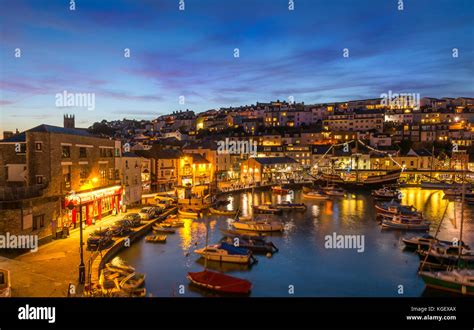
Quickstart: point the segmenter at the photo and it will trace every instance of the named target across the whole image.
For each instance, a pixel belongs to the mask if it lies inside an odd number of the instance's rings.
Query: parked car
[[[132,224],[129,220],[119,220],[115,222],[114,223],[109,229],[113,236],[123,236],[128,234],[131,232]]]
[[[145,207],[141,209],[138,214],[140,215],[141,219],[145,220],[149,220],[153,218],[154,218],[155,213],[152,207]]]
[[[126,220],[130,222],[132,228],[133,227],[137,227],[141,225],[141,219],[142,219],[139,213],[129,213],[123,217],[122,221],[124,221]]]
[[[157,208],[161,211],[161,213],[165,211],[170,205],[170,204],[165,203],[161,203],[161,202],[157,204],[156,207]]]
[[[111,235],[103,236],[94,236],[92,235],[88,237],[87,242],[87,249],[93,251],[95,251],[100,250],[111,245],[113,241],[111,237]]]

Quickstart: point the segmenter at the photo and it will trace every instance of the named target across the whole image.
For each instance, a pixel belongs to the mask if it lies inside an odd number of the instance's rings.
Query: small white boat
[[[165,243],[166,241],[167,236],[165,235],[150,235],[145,238],[146,242],[153,243]]]
[[[11,283],[10,274],[9,270],[1,269],[0,270],[0,297],[11,297]]]
[[[256,220],[252,220],[248,221],[234,221],[232,226],[236,229],[254,231],[262,232],[266,232],[283,231],[284,227],[282,223],[277,221],[272,221],[262,220],[264,221]]]
[[[211,207],[210,206],[209,210],[211,214],[219,215],[223,215],[232,216],[236,215],[237,211],[233,210],[234,211],[225,210],[221,210]]]
[[[145,274],[136,273],[132,273],[121,281],[120,280],[119,286],[122,290],[129,291],[133,291],[137,289],[143,285],[145,280]]]
[[[387,187],[383,187],[372,192],[372,196],[377,199],[395,200],[399,200],[401,195],[400,191],[397,189],[391,189]]]
[[[251,254],[248,250],[241,248],[236,247],[232,245],[226,243],[222,243],[217,245],[212,245],[193,251],[208,260],[214,261],[235,263],[246,264],[250,263],[251,259]]]
[[[280,185],[276,185],[278,186],[273,186],[272,188],[272,192],[275,194],[279,194],[284,195],[289,193],[289,189],[284,188]]]
[[[309,199],[327,200],[329,199],[329,196],[326,194],[322,192],[314,191],[311,191],[307,192],[303,192],[303,197]]]
[[[328,189],[324,190],[325,194],[329,196],[344,196],[346,195],[346,191],[344,189],[340,188],[330,188],[332,189]]]
[[[255,213],[266,214],[281,214],[282,212],[282,210],[272,205],[266,204],[262,204],[264,205],[255,205],[254,204],[253,209]]]
[[[397,229],[410,230],[416,230],[427,231],[429,230],[430,222],[423,220],[423,218],[415,219],[407,219],[402,216],[398,215],[394,215],[390,217],[389,216],[385,217],[382,221],[382,227],[385,228]]]
[[[286,201],[275,205],[276,208],[285,211],[303,211],[307,209],[306,205],[303,203],[293,203]]]
[[[182,217],[187,218],[191,218],[191,219],[195,218],[199,218],[203,215],[202,214],[201,212],[194,212],[190,210],[178,210],[178,214]]]

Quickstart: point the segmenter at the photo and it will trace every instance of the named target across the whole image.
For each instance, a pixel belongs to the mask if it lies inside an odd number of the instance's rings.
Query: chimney
[[[14,135],[15,134],[11,131],[4,131],[3,134],[3,139],[7,139],[13,137]]]
[[[75,128],[75,117],[76,116],[72,115],[65,114],[64,117],[64,128]]]

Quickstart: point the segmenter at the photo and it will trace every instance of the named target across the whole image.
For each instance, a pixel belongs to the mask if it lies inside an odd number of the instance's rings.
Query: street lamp
[[[85,282],[85,266],[83,258],[83,227],[82,206],[82,201],[79,195],[76,195],[74,191],[70,191],[70,195],[73,199],[77,198],[79,199],[80,221],[80,255],[79,276],[79,284],[84,284]],[[73,203],[68,203],[68,207],[71,211],[72,210],[76,207]]]

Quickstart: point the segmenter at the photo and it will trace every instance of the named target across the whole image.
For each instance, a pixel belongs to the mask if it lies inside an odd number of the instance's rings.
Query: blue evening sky
[[[418,93],[422,96],[473,96],[474,58],[474,0],[404,0],[404,11],[397,10],[398,0],[294,0],[295,11],[288,11],[288,0],[185,0],[185,11],[178,11],[179,0],[75,0],[77,10],[69,11],[69,0],[0,0],[0,130],[27,129],[42,123],[62,126],[63,113],[75,113],[77,126],[86,127],[96,121],[127,118],[153,119],[162,114],[188,108],[198,112],[213,108],[243,105],[293,97],[296,102],[314,103],[378,97],[387,91]],[[65,91],[76,93],[95,93],[96,108],[91,111],[81,107],[63,108],[55,106],[56,94]],[[124,48],[130,48],[131,58],[124,58]],[[453,59],[452,48],[458,48],[459,57]],[[15,48],[21,48],[21,57],[15,58]],[[234,48],[239,48],[240,58],[234,58]],[[349,49],[349,58],[343,57],[343,48]],[[178,104],[180,95],[185,97],[185,105]]]

